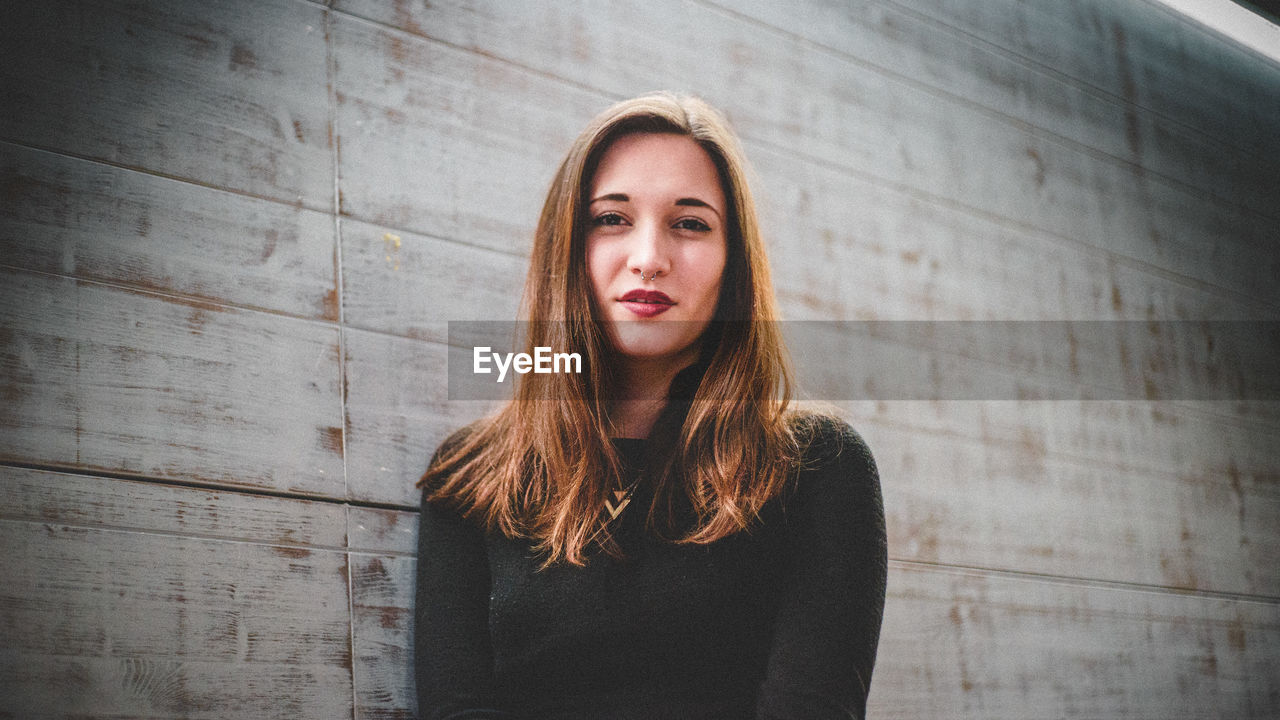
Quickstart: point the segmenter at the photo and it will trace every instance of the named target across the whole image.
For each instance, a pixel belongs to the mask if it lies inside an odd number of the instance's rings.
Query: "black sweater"
[[[803,465],[786,491],[767,505],[758,525],[709,545],[673,545],[654,538],[643,526],[651,498],[643,482],[611,528],[626,558],[595,554],[584,567],[559,564],[543,570],[527,542],[485,533],[444,506],[423,503],[420,526],[415,624],[416,677],[420,716],[425,720],[485,718],[735,720],[741,718],[862,718],[876,653],[885,592],[886,540],[878,474],[868,447],[846,423],[825,420],[817,425]],[[615,440],[629,467],[641,467],[645,441]]]

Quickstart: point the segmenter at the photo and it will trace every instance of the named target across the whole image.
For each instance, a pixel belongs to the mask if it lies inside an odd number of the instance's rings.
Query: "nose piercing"
[[[656,279],[660,271],[655,270],[647,279],[651,281],[652,280]],[[644,270],[641,270],[641,277],[642,281],[646,280],[645,274]]]

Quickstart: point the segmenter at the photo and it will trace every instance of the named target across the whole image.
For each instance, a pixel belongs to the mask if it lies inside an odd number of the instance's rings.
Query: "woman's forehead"
[[[602,156],[588,188],[589,201],[608,196],[615,200],[622,200],[617,196],[625,196],[625,201],[666,200],[671,202],[690,197],[700,199],[719,211],[724,208],[724,194],[717,167],[705,149],[689,136],[670,133],[636,133],[622,136],[611,143]]]

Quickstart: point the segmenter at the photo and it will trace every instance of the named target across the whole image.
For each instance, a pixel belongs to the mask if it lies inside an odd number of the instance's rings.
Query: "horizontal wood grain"
[[[149,717],[350,717],[353,675],[360,718],[412,717],[411,614],[417,513],[311,501],[0,466],[0,490],[8,501],[0,513],[0,569],[10,581],[0,592],[0,620],[7,629],[0,664],[0,713],[26,717],[112,716],[133,714]],[[355,615],[347,615],[349,582]]]
[[[0,413],[0,456],[7,461],[133,474],[161,478],[343,497],[345,492],[338,341],[338,329],[312,322],[38,274],[7,270],[0,272],[4,313],[0,315],[5,406]]]
[[[116,531],[189,536],[210,539],[313,548],[340,549],[347,545],[346,514],[342,506],[327,502],[272,497],[245,493],[174,486],[156,482],[133,481],[0,466],[0,478],[7,503],[0,510],[0,519],[93,528]],[[365,546],[386,547],[381,543],[366,539]]]
[[[409,511],[353,506],[348,506],[348,523],[347,528],[348,548],[353,551],[399,555],[414,555],[416,551],[416,534],[418,515],[417,511]]]
[[[868,401],[836,403],[858,425],[879,425],[924,436],[960,437],[991,447],[1024,446],[1028,451],[1090,464],[1123,472],[1136,471],[1171,477],[1182,475],[1227,478],[1240,472],[1266,478],[1275,471],[1278,461],[1274,448],[1275,427],[1239,413],[1232,402],[1114,401]]]
[[[340,156],[341,210],[345,214],[378,224],[520,255],[527,254],[544,193],[561,158],[580,127],[605,103],[604,97],[515,69],[503,62],[448,47],[342,15],[334,15],[333,44]]]
[[[494,402],[448,401],[447,354],[445,345],[354,329],[344,330],[346,411],[346,462],[351,499],[417,507],[420,495],[414,484],[424,471],[435,449],[450,433],[496,408]]]
[[[1269,303],[1188,279],[1104,249],[1064,241],[1054,235],[914,197],[829,167],[803,163],[775,149],[748,143],[748,152],[759,177],[755,187],[777,293],[786,319],[829,320],[1260,320],[1278,317]]]
[[[517,104],[521,92],[528,98],[516,114],[537,123],[540,107],[577,107],[560,99],[582,84],[617,98],[661,88],[698,92],[726,111],[744,137],[788,150],[805,162],[828,164],[943,203],[957,203],[976,213],[991,214],[1072,242],[1096,247],[1223,288],[1229,288],[1273,305],[1280,301],[1273,278],[1280,273],[1280,260],[1258,260],[1252,251],[1270,235],[1271,222],[1178,188],[1126,162],[1083,154],[1027,128],[890,78],[744,20],[679,0],[667,0],[654,7],[614,6],[583,14],[561,4],[484,6],[447,23],[424,20],[458,10],[438,3],[418,14],[387,17],[388,11],[364,5],[340,5],[483,55],[466,64],[492,68],[479,86],[504,88],[503,105]],[[530,157],[547,144],[540,133],[530,129]],[[563,79],[561,89],[549,92],[543,74]],[[504,58],[535,72],[493,63],[489,56]],[[472,111],[479,122],[492,106],[483,102]],[[683,22],[663,25],[656,18],[678,16]],[[594,28],[628,27],[623,35]],[[389,212],[377,221],[395,226]],[[421,112],[409,105],[410,118]],[[405,47],[420,47],[406,38]]]
[[[1011,0],[974,4],[953,1],[888,0],[893,5],[1003,48],[1033,63],[1079,81],[1245,152],[1273,158],[1277,147],[1276,124],[1280,114],[1280,74],[1276,66],[1155,2],[1115,3],[1098,0],[1063,5]]]
[[[376,720],[406,720],[416,716],[416,703],[413,656],[413,607],[416,564],[413,558],[352,553],[351,558],[353,577],[352,618],[356,663],[355,683],[357,718]]]
[[[939,564],[1009,570],[1043,575],[1280,598],[1280,573],[1265,560],[1280,552],[1280,462],[1253,472],[1149,472],[1119,468],[1101,461],[1052,456],[1033,443],[1004,445],[869,424],[860,428],[876,456],[884,491],[891,558]]]
[[[11,202],[0,208],[0,240],[6,248],[3,263],[23,268],[333,321],[338,319],[337,277],[333,219],[324,213],[252,198],[148,174],[0,142],[0,179]]]
[[[0,622],[6,629],[5,649],[0,655],[0,711],[19,717],[119,716],[224,718],[233,716],[342,718],[351,716],[351,653],[347,593],[347,561],[342,551],[123,530],[0,519],[0,568],[7,581],[0,591]],[[108,495],[86,502],[112,504],[111,514],[128,514],[127,499]],[[203,504],[202,512],[233,510],[196,495],[187,500]],[[150,511],[124,521],[126,525],[145,526],[157,515]],[[87,500],[84,493],[61,498],[66,507]],[[153,502],[163,502],[169,490],[161,488]],[[130,494],[146,497],[146,488],[132,487]],[[158,524],[171,526],[178,518],[169,517]],[[18,488],[6,481],[6,495]],[[234,534],[255,531],[251,524]],[[94,479],[107,485],[120,481]]]
[[[1178,595],[1118,587],[1083,585],[1058,581],[891,563],[884,624],[867,716],[897,718],[941,717],[1015,720],[1033,715],[1053,717],[1199,718],[1213,716],[1268,717],[1280,711],[1280,695],[1273,681],[1280,667],[1274,648],[1280,639],[1280,605],[1214,597]]]
[[[66,720],[86,718],[146,718],[150,720],[222,720],[245,717],[286,720],[300,717],[341,720],[353,717],[349,669],[312,664],[303,657],[291,663],[258,663],[251,665],[177,657],[80,657],[34,651],[17,651],[0,648],[0,687],[6,691],[0,702],[2,716],[32,720]]]
[[[328,117],[324,10],[312,4],[283,0],[244,4],[226,1],[177,6],[164,3],[90,3],[60,0],[41,4],[6,4],[0,17],[5,49],[0,82],[9,103],[24,110],[0,117],[0,138],[318,209],[332,207],[332,153]]]
[[[1256,155],[1248,145],[1241,145],[1236,129],[1247,122],[1241,115],[1224,113],[1216,121],[1225,125],[1212,129],[1187,126],[1181,116],[1162,116],[1118,92],[1113,94],[1101,89],[1096,68],[1080,65],[1075,76],[1067,75],[1072,69],[1038,64],[1037,53],[1023,56],[1007,48],[1018,40],[986,33],[978,40],[972,28],[957,29],[920,14],[936,12],[932,5],[888,2],[816,0],[799,7],[767,2],[715,3],[728,13],[744,15],[786,33],[794,34],[888,75],[927,87],[934,92],[999,113],[1078,144],[1080,151],[1098,151],[1138,165],[1143,173],[1151,173],[1249,211],[1275,218],[1272,198],[1280,193],[1280,184],[1267,157]],[[1129,67],[1126,50],[1113,30],[1109,56],[1089,58],[1095,63],[1124,58],[1122,67]],[[1133,18],[1143,33],[1153,20],[1169,26],[1154,6]],[[1233,95],[1221,99],[1247,114],[1255,110]],[[1168,66],[1142,68],[1167,73]],[[1186,28],[1177,29],[1180,36],[1188,35]],[[1122,81],[1120,76],[1100,80]],[[1103,4],[1098,14],[1109,12]]]
[[[493,250],[368,224],[354,219],[345,219],[342,224],[344,315],[346,326],[378,330],[408,337],[446,342],[448,321],[479,320],[510,320],[516,317],[528,263],[526,259]]]
[[[1064,321],[923,322],[919,321],[810,321],[779,324],[809,396],[816,399],[953,400],[1245,400],[1280,401],[1280,370],[1273,361],[1280,349],[1280,323],[1247,323]]]

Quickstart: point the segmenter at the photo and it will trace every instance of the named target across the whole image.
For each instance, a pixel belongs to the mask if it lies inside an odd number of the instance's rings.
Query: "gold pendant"
[[[612,519],[616,519],[623,510],[630,502],[629,490],[614,490],[616,506],[607,499],[605,501],[606,510],[610,513]]]

